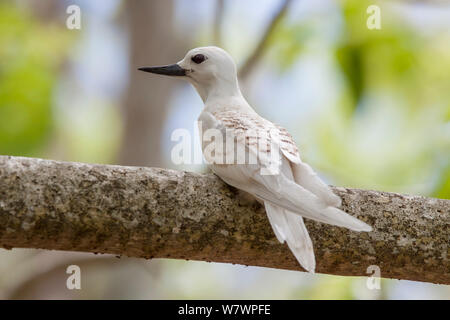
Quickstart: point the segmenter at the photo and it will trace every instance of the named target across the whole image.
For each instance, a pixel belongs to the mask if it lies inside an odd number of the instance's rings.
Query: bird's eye
[[[208,58],[202,54],[197,54],[193,56],[192,57],[191,59],[194,63],[199,64],[203,62]]]

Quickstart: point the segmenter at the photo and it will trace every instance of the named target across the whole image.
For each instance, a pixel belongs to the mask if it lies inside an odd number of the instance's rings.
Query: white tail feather
[[[279,205],[284,208],[305,217],[321,222],[334,225],[348,228],[355,231],[371,231],[372,229],[369,225],[337,208],[328,206],[310,192],[291,180],[286,179],[282,184],[281,192],[280,192],[287,201],[275,199],[274,203]]]
[[[278,206],[278,208],[268,202],[264,202],[268,218],[268,219],[277,238],[280,243],[284,243],[287,238],[287,234],[286,236],[287,231],[285,227],[286,223],[284,215],[279,213]],[[283,211],[285,209],[279,208]]]
[[[309,235],[305,225],[302,217],[288,211],[285,211],[286,219],[292,235],[292,239],[287,239],[288,246],[294,254],[298,261],[302,261],[301,265],[310,273],[314,273],[316,264],[312,242]]]
[[[303,221],[302,217],[301,217],[278,206],[274,205],[269,202],[265,202],[266,211],[270,222],[278,240],[282,243],[287,242],[288,246],[302,267],[309,272],[314,273],[315,269],[315,260],[312,242]]]
[[[363,232],[368,232],[372,231],[372,227],[360,220],[356,218],[337,208],[332,207],[328,207],[324,213],[327,217],[324,222],[332,224],[338,226],[345,227],[354,231]]]

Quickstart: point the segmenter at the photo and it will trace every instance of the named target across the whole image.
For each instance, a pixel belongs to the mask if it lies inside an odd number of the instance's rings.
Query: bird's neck
[[[235,99],[240,98],[244,99],[240,90],[237,79],[224,79],[221,78],[210,81],[206,81],[203,83],[191,82],[196,89],[203,101],[205,105],[222,101],[229,99]]]

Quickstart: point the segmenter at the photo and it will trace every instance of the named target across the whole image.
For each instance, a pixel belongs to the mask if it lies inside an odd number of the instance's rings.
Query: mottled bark
[[[0,156],[0,246],[6,248],[21,247],[105,253],[147,258],[176,258],[241,264],[285,269],[302,270],[288,248],[277,241],[270,227],[263,208],[256,202],[245,202],[237,190],[228,186],[215,176],[153,168],[125,167],[61,162],[28,158]],[[379,265],[382,277],[450,284],[448,253],[450,210],[450,201],[391,193],[343,188],[333,188],[343,198],[343,209],[373,226],[374,232],[360,233],[311,221],[306,222],[314,244],[317,262],[317,272],[338,275],[364,276],[369,265]]]

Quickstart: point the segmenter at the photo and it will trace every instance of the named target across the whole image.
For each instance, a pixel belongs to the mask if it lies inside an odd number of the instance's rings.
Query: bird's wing
[[[279,131],[280,148],[283,154],[290,162],[295,182],[314,194],[326,203],[331,206],[339,207],[341,204],[341,198],[334,194],[328,185],[324,183],[307,163],[302,162],[298,149],[292,137],[286,129],[280,126],[276,125]]]
[[[227,111],[225,112],[209,113],[201,116],[198,120],[208,122],[208,126],[212,125],[220,130],[226,130],[228,135],[232,135],[239,146],[245,148],[246,152],[256,158],[256,163],[234,164],[221,164],[210,162],[210,166],[216,174],[229,184],[252,194],[262,199],[292,212],[317,221],[349,228],[356,231],[371,231],[370,226],[338,209],[328,205],[328,201],[321,198],[320,188],[327,185],[318,183],[318,177],[314,175],[304,178],[302,175],[305,167],[301,160],[293,165],[295,170],[291,168],[292,161],[284,155],[293,143],[292,138],[286,139],[286,135],[281,134],[275,125],[255,114],[241,113],[237,111]],[[268,174],[261,170],[274,167],[279,170],[279,174]],[[279,159],[274,159],[273,149],[281,150],[283,156],[279,155]],[[299,180],[303,185],[298,183],[290,177],[293,173],[300,174]],[[235,152],[235,148],[225,148],[224,155],[227,156],[229,152]]]

